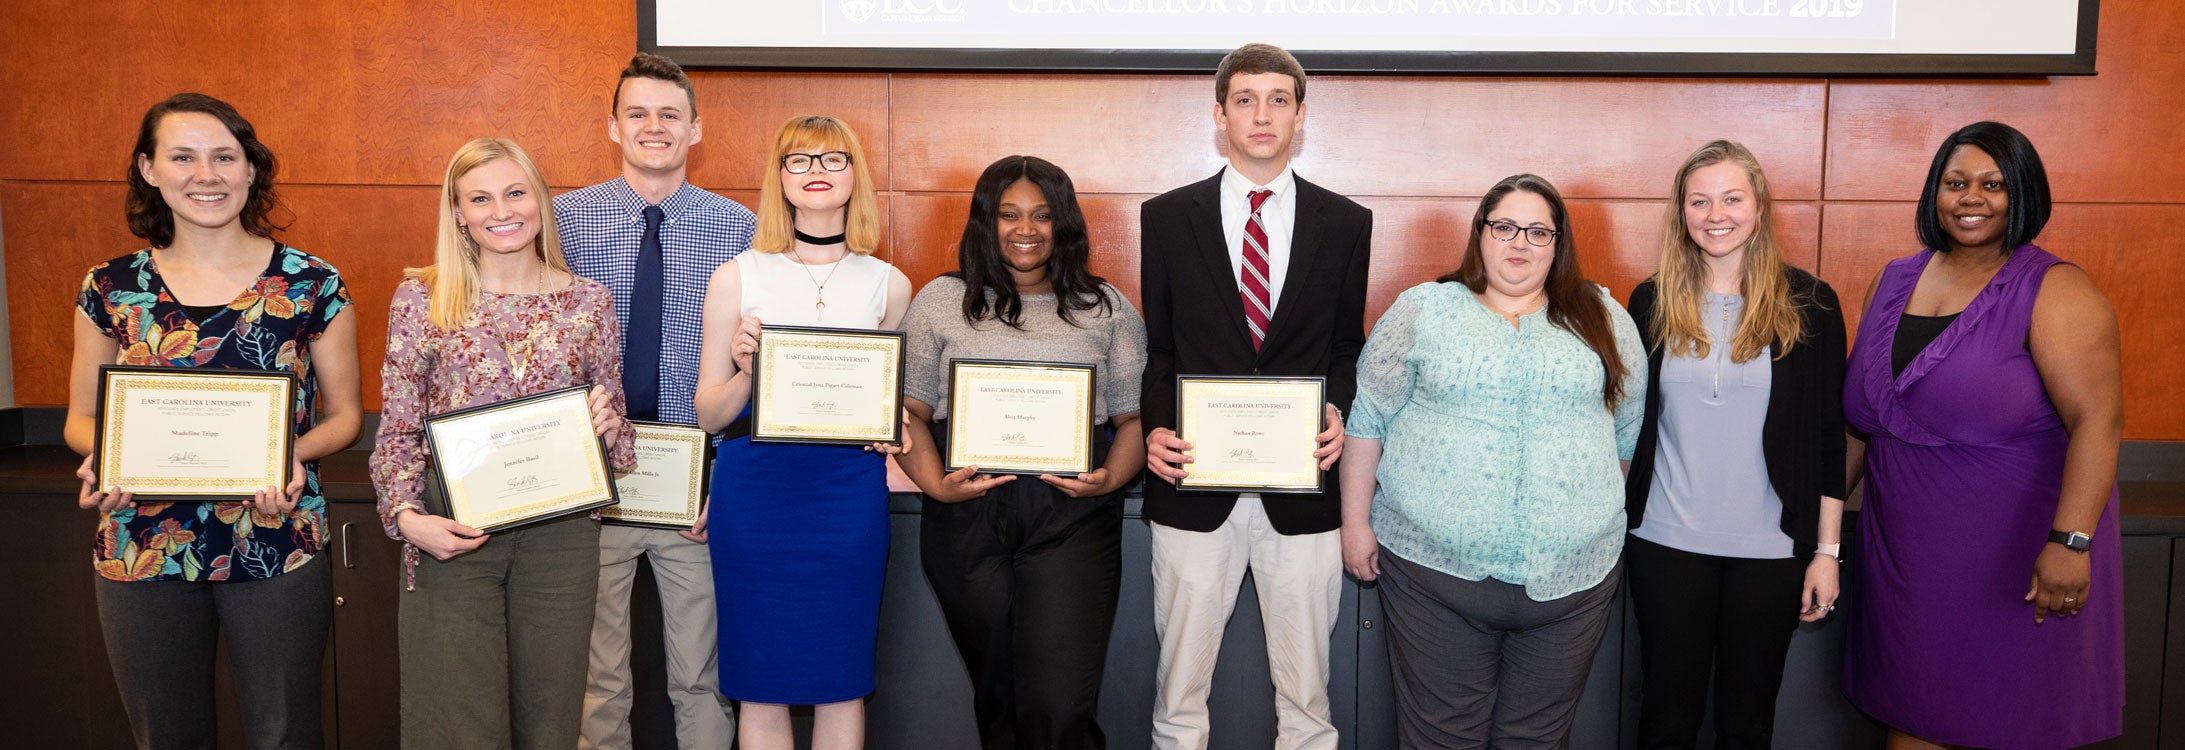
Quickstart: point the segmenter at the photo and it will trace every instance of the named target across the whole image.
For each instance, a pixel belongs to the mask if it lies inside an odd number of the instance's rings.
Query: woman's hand
[[[592,423],[596,433],[610,446],[618,444],[620,431],[625,422],[623,417],[614,410],[611,397],[602,385],[593,385],[589,393],[588,400]]]
[[[1124,480],[1110,480],[1116,472],[1111,472],[1104,466],[1090,472],[1071,476],[1043,475],[1038,477],[1071,498],[1097,497],[1109,494],[1117,490]]]
[[[2023,600],[2035,604],[2035,621],[2042,622],[2050,613],[2068,616],[2077,614],[2086,606],[2091,573],[2088,555],[2054,543],[2048,543],[2035,562],[2031,587]]]
[[[1342,556],[1345,570],[1362,583],[1376,580],[1380,573],[1377,536],[1368,524],[1346,524],[1339,531]]]
[[[1840,595],[1840,559],[1829,555],[1816,553],[1809,563],[1805,576],[1801,602],[1802,606],[1800,620],[1806,622],[1817,622],[1831,614]]]
[[[990,490],[1016,480],[1016,475],[977,475],[977,466],[973,465],[942,475],[939,486],[926,493],[935,500],[944,503],[960,503],[986,495]]]
[[[443,561],[477,549],[489,540],[489,535],[447,518],[405,508],[396,515],[397,527],[406,541]]]
[[[1314,451],[1314,456],[1320,459],[1319,469],[1323,471],[1329,470],[1340,458],[1344,445],[1344,426],[1340,410],[1334,404],[1325,404],[1325,422],[1327,429],[1315,436],[1319,447]]]
[[[737,373],[749,373],[752,369],[752,361],[758,347],[758,341],[762,324],[759,318],[754,315],[742,318],[732,339],[731,354]]]
[[[301,461],[292,457],[292,471],[290,480],[285,488],[266,488],[256,491],[251,501],[251,507],[258,513],[270,516],[277,516],[294,510],[305,488],[305,473]]]
[[[126,508],[134,508],[133,493],[111,489],[102,492],[94,487],[98,477],[92,469],[93,457],[87,456],[75,474],[83,481],[79,491],[79,507],[108,513]]]
[[[914,447],[915,443],[910,434],[911,421],[914,416],[906,409],[900,412],[901,427],[899,431],[900,439],[898,443],[875,443],[865,446],[865,450],[877,452],[886,455],[895,455],[907,453]]]
[[[1189,453],[1192,448],[1191,444],[1181,439],[1169,428],[1161,427],[1146,434],[1147,467],[1149,471],[1174,485],[1189,473],[1181,465],[1190,463],[1194,460]]]
[[[704,506],[696,520],[690,529],[676,532],[682,537],[691,541],[703,544],[709,542],[708,527],[710,508],[710,502]]]

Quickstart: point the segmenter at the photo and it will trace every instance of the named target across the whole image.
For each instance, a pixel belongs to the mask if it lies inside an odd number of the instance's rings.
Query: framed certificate
[[[603,444],[593,430],[588,399],[589,385],[579,385],[429,417],[425,431],[450,519],[488,533],[612,504],[618,500]]]
[[[710,440],[707,434],[695,426],[651,422],[633,421],[636,465],[632,471],[614,479],[620,502],[602,509],[602,522],[619,525],[686,530],[694,525],[704,506],[709,477],[707,456]]]
[[[116,488],[135,493],[140,501],[216,501],[247,497],[262,489],[288,486],[292,459],[296,379],[290,373],[269,371],[101,365],[94,467],[99,488]]]
[[[950,361],[948,453],[944,461],[949,472],[975,465],[982,474],[1079,474],[1092,471],[1092,411],[1094,406],[1095,366],[1079,364],[958,359]]]
[[[1318,446],[1316,437],[1323,429],[1325,378],[1178,376],[1178,436],[1193,445],[1193,462],[1185,466],[1188,475],[1176,484],[1180,489],[1275,493],[1320,493],[1323,489],[1323,475],[1313,454]]]
[[[752,441],[839,444],[896,443],[901,439],[901,402],[905,333],[894,331],[777,326],[762,326],[758,349],[753,359],[754,391],[751,397]]]

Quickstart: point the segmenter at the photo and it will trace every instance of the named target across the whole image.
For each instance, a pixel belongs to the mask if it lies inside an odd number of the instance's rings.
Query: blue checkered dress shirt
[[[659,205],[666,216],[660,230],[665,298],[662,302],[659,417],[662,421],[695,424],[694,398],[702,339],[703,302],[710,278],[715,269],[749,247],[755,230],[755,215],[737,202],[685,183]],[[613,291],[616,315],[627,337],[634,272],[645,229],[643,213],[647,204],[623,178],[562,194],[554,199],[555,217],[566,258],[579,275],[601,283]]]

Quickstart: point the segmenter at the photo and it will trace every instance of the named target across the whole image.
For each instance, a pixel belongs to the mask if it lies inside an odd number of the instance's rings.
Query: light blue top
[[[1346,434],[1383,442],[1371,519],[1380,543],[1402,558],[1466,580],[1494,579],[1524,586],[1530,599],[1544,602],[1586,590],[1603,580],[1618,562],[1626,523],[1623,474],[1619,462],[1632,457],[1642,418],[1648,365],[1639,335],[1627,313],[1602,289],[1626,377],[1622,398],[1613,413],[1602,404],[1603,367],[1598,356],[1575,335],[1550,323],[1544,309],[1521,317],[1515,328],[1458,283],[1430,283],[1406,290],[1376,323],[1358,364],[1358,389]]]
[[[1660,374],[1661,413],[1658,423],[1659,446],[1645,512],[1635,536],[1674,549],[1721,557],[1779,559],[1793,556],[1793,540],[1780,529],[1782,506],[1768,477],[1762,439],[1772,385],[1772,345],[1744,363],[1730,359],[1731,344],[1745,308],[1742,295],[1707,292],[1704,297],[1701,316],[1711,345],[1705,357],[1665,355]]]

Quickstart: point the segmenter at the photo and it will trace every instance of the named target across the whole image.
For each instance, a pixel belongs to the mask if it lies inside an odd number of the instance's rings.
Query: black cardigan
[[[1789,270],[1791,292],[1802,315],[1806,340],[1771,361],[1772,382],[1762,435],[1764,459],[1769,480],[1784,506],[1780,527],[1794,541],[1794,557],[1808,557],[1815,549],[1821,496],[1843,498],[1846,449],[1841,403],[1846,361],[1845,325],[1838,297],[1830,285],[1793,266]],[[1661,406],[1660,377],[1664,353],[1651,328],[1656,296],[1656,282],[1651,278],[1634,289],[1627,309],[1648,347],[1649,378],[1642,427],[1627,480],[1626,497],[1629,529],[1639,527],[1648,500],[1658,446]]]

